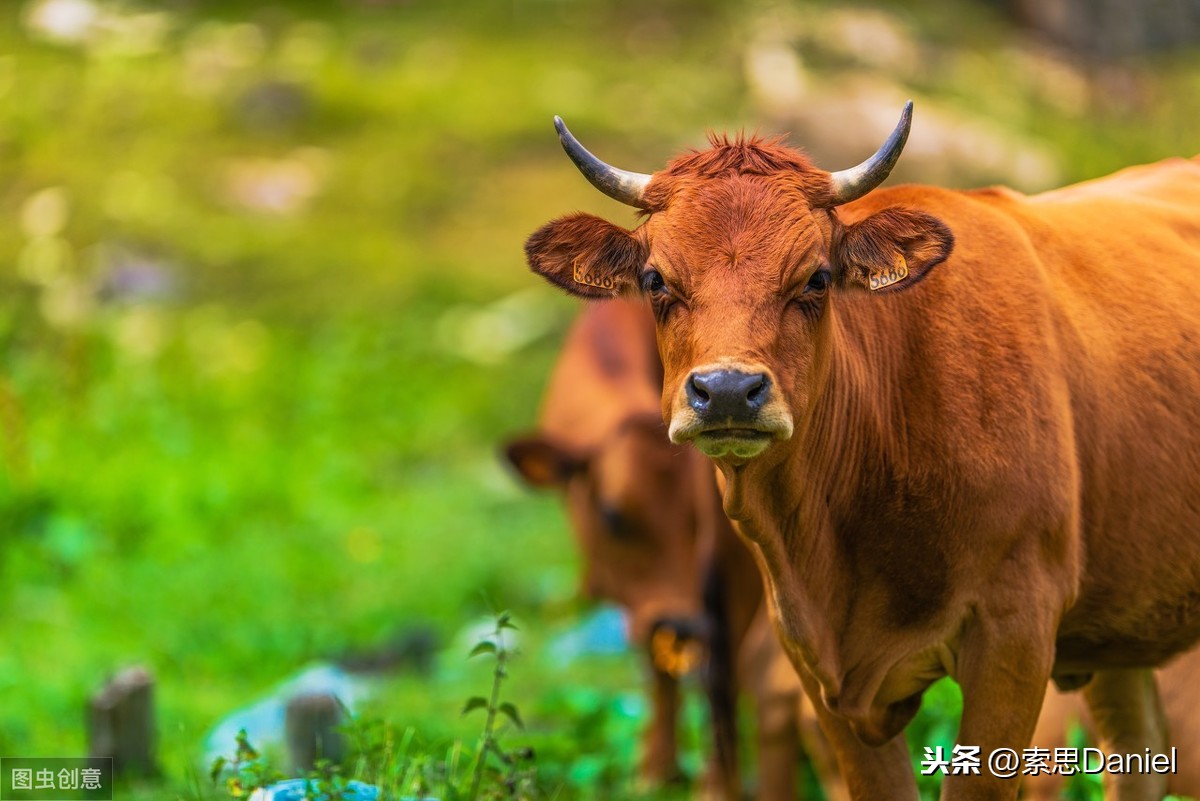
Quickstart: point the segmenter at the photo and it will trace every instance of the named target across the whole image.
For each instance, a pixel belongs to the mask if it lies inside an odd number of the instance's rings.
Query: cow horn
[[[910,99],[906,104],[897,125],[882,147],[871,157],[855,167],[831,173],[834,193],[834,205],[840,205],[862,197],[882,183],[888,176],[900,156],[908,137],[911,125],[913,103]]]
[[[643,198],[644,191],[651,178],[651,175],[626,171],[613,167],[598,159],[580,144],[570,132],[560,117],[554,116],[554,123],[561,143],[567,154],[577,167],[595,188],[614,200],[639,208],[647,207]]]

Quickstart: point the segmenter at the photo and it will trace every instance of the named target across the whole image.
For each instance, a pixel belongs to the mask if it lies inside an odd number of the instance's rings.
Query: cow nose
[[[707,633],[704,623],[698,620],[687,618],[661,618],[652,625],[649,646],[651,660],[657,670],[677,678],[690,672],[701,663],[704,653],[704,643]]]
[[[710,420],[745,422],[752,420],[768,399],[770,391],[770,381],[765,373],[747,373],[735,370],[716,370],[705,373],[692,373],[686,383],[686,392],[689,404],[702,418]]]

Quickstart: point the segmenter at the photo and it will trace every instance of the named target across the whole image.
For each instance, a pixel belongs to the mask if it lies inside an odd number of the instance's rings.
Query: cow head
[[[613,601],[629,613],[631,639],[647,648],[653,665],[662,672],[678,677],[695,667],[702,652],[705,625],[702,621],[696,515],[698,511],[693,485],[694,473],[686,468],[686,452],[669,441],[658,416],[632,415],[596,449],[584,454],[538,432],[509,441],[504,451],[508,461],[531,487],[560,490],[565,496],[568,514],[583,557],[583,589],[586,596]]]
[[[598,190],[640,209],[646,221],[632,232],[591,215],[575,214],[549,223],[530,236],[525,251],[532,270],[575,295],[593,298],[640,292],[653,300],[664,372],[663,413],[673,442],[691,442],[710,457],[737,465],[758,457],[774,443],[790,439],[797,419],[809,406],[812,382],[830,348],[830,312],[841,296],[894,293],[913,286],[949,255],[954,239],[944,224],[921,210],[892,207],[849,224],[838,218],[837,207],[865,195],[885,179],[904,147],[911,121],[911,101],[893,133],[877,154],[853,169],[830,173],[816,168],[802,153],[760,138],[710,137],[711,149],[679,156],[654,176],[628,172],[601,163],[578,143],[557,117],[556,126],[567,153]]]

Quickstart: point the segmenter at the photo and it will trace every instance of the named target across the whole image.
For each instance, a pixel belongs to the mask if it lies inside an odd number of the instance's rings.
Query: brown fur
[[[664,375],[663,412],[674,438],[707,447],[682,388],[691,371],[715,367],[765,373],[771,381],[769,444],[753,458],[715,457],[726,481],[723,505],[757,553],[782,638],[841,753],[856,798],[916,798],[894,738],[915,712],[925,687],[948,672],[963,686],[965,712],[957,741],[990,750],[1028,744],[1048,678],[1095,673],[1093,696],[1129,707],[1111,718],[1112,736],[1154,744],[1158,736],[1138,722],[1153,720],[1154,697],[1123,670],[1145,671],[1200,639],[1200,308],[1200,163],[1176,159],[1030,198],[1005,190],[958,192],[914,186],[877,191],[843,208],[827,209],[816,168],[795,166],[767,174],[738,169],[712,178],[690,171],[658,173],[649,185],[666,199],[629,238],[646,254],[647,266],[616,265],[634,285],[641,270],[656,269],[666,284],[654,297]],[[881,293],[863,291],[855,272],[896,250],[915,255],[921,273]],[[948,776],[943,799],[1012,799],[1017,785],[990,777]],[[1121,798],[1155,798],[1162,788],[1150,779],[1121,788]],[[759,163],[785,163],[777,145],[751,143]],[[827,291],[810,291],[812,275],[830,270],[836,281]],[[552,279],[563,265],[539,254],[533,268]],[[728,151],[711,157],[713,162],[743,158]],[[837,727],[876,747],[865,750]]]

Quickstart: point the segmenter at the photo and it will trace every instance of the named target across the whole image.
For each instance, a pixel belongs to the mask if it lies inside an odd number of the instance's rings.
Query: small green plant
[[[214,784],[218,784],[224,776],[225,791],[234,799],[246,798],[255,790],[266,786],[283,778],[279,772],[271,769],[268,763],[250,743],[246,731],[242,728],[235,737],[236,747],[232,759],[227,759],[223,756],[216,757],[210,768],[210,777]]]
[[[492,799],[530,799],[536,797],[536,786],[533,750],[529,748],[506,750],[498,740],[497,723],[502,715],[520,730],[524,728],[518,709],[513,703],[500,700],[501,683],[507,678],[507,664],[513,653],[505,642],[505,629],[517,630],[508,611],[497,613],[493,634],[474,646],[469,656],[491,655],[494,660],[491,691],[488,697],[476,696],[468,699],[463,708],[464,715],[477,710],[486,710],[486,717],[472,776],[468,800],[475,801],[481,797]],[[485,775],[491,775],[495,781],[489,789],[482,789]]]

